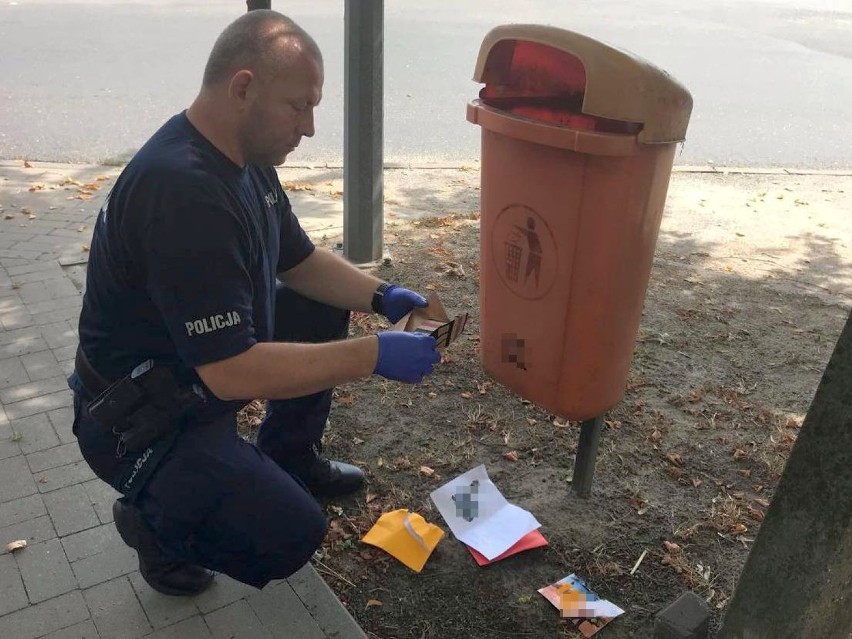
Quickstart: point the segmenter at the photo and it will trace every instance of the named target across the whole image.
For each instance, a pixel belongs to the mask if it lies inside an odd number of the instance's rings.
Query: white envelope
[[[531,513],[508,502],[489,478],[484,465],[480,465],[443,485],[429,495],[455,536],[461,541],[477,550],[490,561],[507,550],[528,533],[540,527],[539,523]]]

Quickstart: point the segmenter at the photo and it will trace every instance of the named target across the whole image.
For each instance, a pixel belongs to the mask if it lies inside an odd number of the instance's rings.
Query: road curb
[[[852,177],[852,169],[803,169],[787,167],[752,167],[701,165],[674,165],[672,173],[735,175],[819,176],[832,177]],[[384,171],[405,170],[447,170],[474,171],[480,169],[479,159],[468,162],[384,162]],[[85,167],[109,169],[122,168],[113,164],[49,162],[32,160],[32,168],[53,169],[62,167],[75,168]],[[294,169],[307,170],[343,170],[343,162],[318,163],[302,162],[283,165],[278,170]],[[7,160],[0,160],[0,170],[7,168],[22,168],[22,160]]]

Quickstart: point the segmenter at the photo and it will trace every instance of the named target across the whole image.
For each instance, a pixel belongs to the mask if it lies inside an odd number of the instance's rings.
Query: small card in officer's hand
[[[435,337],[437,348],[444,348],[457,339],[463,331],[469,318],[469,313],[458,314],[451,321],[437,294],[433,292],[427,298],[428,306],[416,308],[398,321],[393,328],[400,331],[421,333]]]

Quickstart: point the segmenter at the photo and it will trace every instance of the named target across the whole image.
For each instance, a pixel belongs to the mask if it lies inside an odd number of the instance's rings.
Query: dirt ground
[[[416,387],[376,378],[338,388],[325,447],[331,457],[357,462],[369,475],[367,490],[326,505],[332,528],[313,562],[370,637],[381,639],[490,639],[502,637],[581,637],[536,590],[574,572],[599,594],[627,611],[597,635],[605,639],[652,636],[653,615],[688,588],[707,600],[717,625],[726,607],[812,397],[852,303],[850,205],[852,201],[852,178],[810,176],[678,174],[673,180],[624,399],[607,415],[591,499],[575,497],[570,482],[579,424],[560,420],[487,379],[478,361],[479,223],[476,171],[446,172],[413,189],[409,171],[402,171],[387,182],[389,265],[374,269],[377,275],[421,291],[437,290],[450,313],[469,309],[472,321],[432,376]],[[482,463],[506,498],[536,515],[550,544],[480,569],[428,499],[430,490]],[[360,539],[382,513],[407,506],[448,531],[420,575]],[[351,327],[354,335],[376,332],[384,326],[374,316],[356,315]],[[417,203],[434,216],[404,220]]]

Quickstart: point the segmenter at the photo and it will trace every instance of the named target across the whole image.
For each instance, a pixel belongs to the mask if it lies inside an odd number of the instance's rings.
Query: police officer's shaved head
[[[279,71],[288,67],[303,53],[307,53],[322,66],[322,55],[314,39],[290,18],[273,10],[254,10],[245,14],[230,24],[218,37],[208,59],[203,78],[203,87],[209,87],[229,79],[237,70],[246,69],[263,76],[275,75]]]

